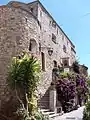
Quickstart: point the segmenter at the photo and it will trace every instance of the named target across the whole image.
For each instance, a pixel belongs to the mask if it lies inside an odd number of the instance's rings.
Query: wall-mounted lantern
[[[53,52],[53,48],[48,48],[48,52],[49,56],[51,56]]]

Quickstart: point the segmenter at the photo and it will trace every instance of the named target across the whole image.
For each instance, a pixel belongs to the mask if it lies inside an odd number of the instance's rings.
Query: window
[[[62,61],[62,63],[64,67],[68,67],[69,65],[69,58],[63,58]]]
[[[40,15],[42,18],[42,11],[40,11]]]
[[[52,27],[56,28],[56,24],[53,20],[52,25]]]
[[[69,65],[68,60],[64,60],[63,63],[64,67],[70,66]]]
[[[32,51],[32,45],[31,40],[29,46],[29,51]]]
[[[52,22],[52,21],[50,21],[49,24],[50,27]]]
[[[63,50],[66,54],[66,47],[67,46],[63,45]]]
[[[41,43],[39,43],[39,50],[41,53]]]
[[[62,39],[64,42],[64,34],[62,32]]]
[[[62,33],[62,40],[64,40],[64,35]]]
[[[33,53],[36,53],[37,49],[37,45],[36,40],[32,38],[33,39],[30,39],[29,47],[29,51]]]
[[[11,16],[11,20],[14,20],[16,18],[12,17]]]
[[[54,62],[54,67],[57,67],[57,63],[54,59],[53,64]]]
[[[67,46],[69,44],[68,40],[67,42]]]
[[[58,34],[58,27],[57,29],[57,36]]]
[[[45,55],[42,51],[41,53],[41,57],[42,65],[42,70],[45,71]]]
[[[27,18],[25,18],[25,19],[27,23]]]
[[[52,32],[52,40],[56,45],[56,37]]]
[[[33,8],[31,8],[31,12],[33,13]]]

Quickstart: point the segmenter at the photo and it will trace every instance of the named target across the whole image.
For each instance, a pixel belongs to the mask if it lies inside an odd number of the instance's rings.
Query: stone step
[[[59,113],[55,113],[48,116],[51,118],[54,118],[58,116],[60,116],[60,114]]]
[[[39,101],[46,99],[50,100],[49,99],[49,97],[47,96],[45,97],[44,97],[38,100]]]
[[[39,106],[39,108],[44,109],[49,109],[49,107],[45,105],[41,106]]]
[[[62,110],[62,113],[59,113],[51,112],[50,109],[40,109],[40,111],[41,111],[43,115],[49,116],[50,120],[56,120],[58,116],[64,115],[63,114],[64,112]]]
[[[41,109],[49,109],[49,106],[45,106],[44,104],[44,106],[42,105],[38,107]]]
[[[48,100],[44,100],[42,101],[37,102],[39,103],[44,102],[45,103],[50,102]]]
[[[49,111],[47,112],[43,112],[44,115],[52,115],[56,113]]]
[[[42,98],[41,99],[49,98],[49,95],[45,96]]]
[[[40,101],[42,102],[38,102],[38,106],[46,106],[46,104],[49,108],[49,101]]]
[[[49,108],[49,90],[47,90],[45,94],[43,94],[45,95],[41,97],[38,101],[38,105],[42,110],[42,108],[47,109]]]
[[[39,102],[38,103],[38,104],[49,103],[49,101],[41,101]]]
[[[49,112],[51,110],[47,109],[40,109],[41,112]]]

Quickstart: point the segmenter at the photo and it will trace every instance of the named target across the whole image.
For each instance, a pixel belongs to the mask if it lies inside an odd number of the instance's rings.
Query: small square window
[[[52,25],[52,27],[56,28],[56,24],[53,20]]]

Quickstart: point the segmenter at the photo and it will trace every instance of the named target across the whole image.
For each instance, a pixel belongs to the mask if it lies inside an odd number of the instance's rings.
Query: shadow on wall
[[[16,97],[11,96],[9,100],[7,102],[3,102],[1,106],[0,116],[0,120],[20,120],[20,118],[14,113],[16,112],[18,107],[19,107],[19,103],[17,99],[16,98]]]

